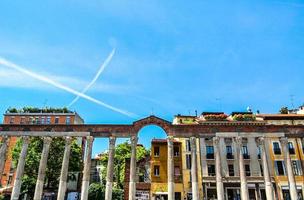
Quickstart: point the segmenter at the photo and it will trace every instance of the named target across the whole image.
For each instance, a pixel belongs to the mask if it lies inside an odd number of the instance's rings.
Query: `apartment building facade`
[[[275,194],[274,198],[282,200],[290,200],[291,196],[289,186],[291,182],[296,184],[298,198],[303,200],[304,192],[303,168],[304,164],[303,160],[304,152],[303,143],[304,145],[303,135],[298,138],[285,138],[279,133],[267,134],[257,133],[244,134],[236,132],[235,134],[217,133],[217,136],[207,137],[200,137],[198,140],[199,153],[197,153],[199,162],[198,169],[199,185],[201,188],[199,199],[218,199],[237,200],[242,199],[241,188],[245,180],[248,191],[248,199],[267,199],[266,190],[264,180],[265,175],[263,169],[267,166],[270,176],[271,187]],[[209,124],[216,123],[229,124],[239,120],[252,125],[257,125],[261,122],[271,125],[304,125],[304,114],[259,114],[255,115],[251,113],[242,112],[240,113],[233,113],[229,116],[222,113],[204,113],[200,116],[185,116],[179,115],[175,116],[173,123],[183,125]],[[189,165],[189,157],[191,156],[189,149],[182,152],[182,159],[185,160],[186,165]],[[183,175],[185,182],[184,187],[186,187],[187,179],[191,181],[191,176],[187,177],[188,171],[183,169]],[[218,197],[219,181],[223,185],[222,190],[223,198]],[[291,163],[285,163],[290,159],[286,159],[286,150],[289,152]],[[189,140],[185,139],[185,149],[189,148]],[[291,167],[293,172],[288,174],[287,166]],[[267,165],[263,163],[263,152],[265,152],[265,158]],[[191,195],[186,195],[186,199],[192,199]],[[191,193],[191,188],[189,188],[189,194]],[[238,139],[241,134],[241,140]]]

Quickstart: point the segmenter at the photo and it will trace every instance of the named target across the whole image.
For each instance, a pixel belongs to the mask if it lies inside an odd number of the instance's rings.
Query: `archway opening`
[[[140,129],[140,130],[138,133],[138,144],[140,144],[144,146],[145,148],[150,149],[151,147],[151,143],[153,139],[166,139],[167,137],[167,133],[160,127],[156,125],[148,125],[144,127]]]

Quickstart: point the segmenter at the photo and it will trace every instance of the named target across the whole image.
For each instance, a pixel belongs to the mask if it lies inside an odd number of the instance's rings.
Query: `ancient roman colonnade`
[[[8,147],[7,142],[11,136],[23,137],[23,142],[16,173],[16,179],[14,183],[11,200],[16,200],[19,198],[22,181],[21,180],[24,170],[25,160],[29,143],[29,137],[44,137],[43,148],[39,166],[38,176],[34,196],[34,200],[41,200],[43,192],[46,166],[51,142],[53,137],[64,137],[66,141],[63,161],[62,165],[57,200],[64,200],[67,186],[67,180],[71,143],[73,137],[86,137],[86,147],[84,159],[81,193],[81,200],[87,200],[89,187],[92,147],[94,138],[101,137],[109,138],[109,155],[106,182],[106,191],[105,200],[112,200],[113,171],[114,165],[115,146],[116,138],[126,137],[131,139],[131,154],[129,192],[129,200],[135,200],[136,186],[136,149],[138,138],[137,134],[144,126],[152,124],[157,125],[164,129],[168,136],[168,200],[174,200],[174,164],[173,145],[174,137],[185,138],[190,138],[192,160],[191,177],[193,200],[199,200],[199,187],[197,165],[198,155],[195,153],[197,148],[196,143],[196,138],[213,138],[215,151],[216,173],[216,181],[217,195],[219,200],[224,200],[224,190],[221,165],[219,139],[222,137],[229,137],[233,139],[237,145],[237,157],[239,161],[239,173],[241,189],[241,200],[248,200],[248,189],[246,176],[244,166],[244,159],[241,150],[242,138],[246,136],[254,137],[261,150],[262,165],[264,174],[264,183],[266,192],[267,200],[271,200],[275,199],[269,168],[266,156],[264,140],[268,137],[279,137],[282,145],[287,172],[291,198],[293,200],[297,200],[297,194],[295,180],[292,170],[291,161],[288,149],[287,137],[303,137],[304,133],[304,126],[299,125],[295,126],[287,125],[267,125],[263,122],[208,122],[198,125],[174,125],[167,121],[154,116],[152,116],[139,120],[130,125],[4,125],[0,125],[0,136],[4,139],[0,148],[0,175],[3,171],[3,165],[6,157],[5,153]]]

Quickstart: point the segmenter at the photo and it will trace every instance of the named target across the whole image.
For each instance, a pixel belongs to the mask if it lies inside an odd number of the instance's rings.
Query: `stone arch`
[[[150,125],[154,125],[158,126],[164,130],[167,135],[171,132],[171,128],[172,124],[168,121],[160,118],[153,115],[150,116],[145,118],[144,118],[140,120],[134,122],[133,125],[133,129],[135,134],[137,135],[140,130],[146,126]]]

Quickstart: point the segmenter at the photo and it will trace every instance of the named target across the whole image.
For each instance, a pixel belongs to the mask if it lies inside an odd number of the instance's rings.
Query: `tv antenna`
[[[290,98],[292,109],[293,111],[295,107],[294,106],[294,95],[292,94],[291,93]]]
[[[43,106],[45,109],[48,101],[48,100],[49,99],[45,99],[43,105]]]

